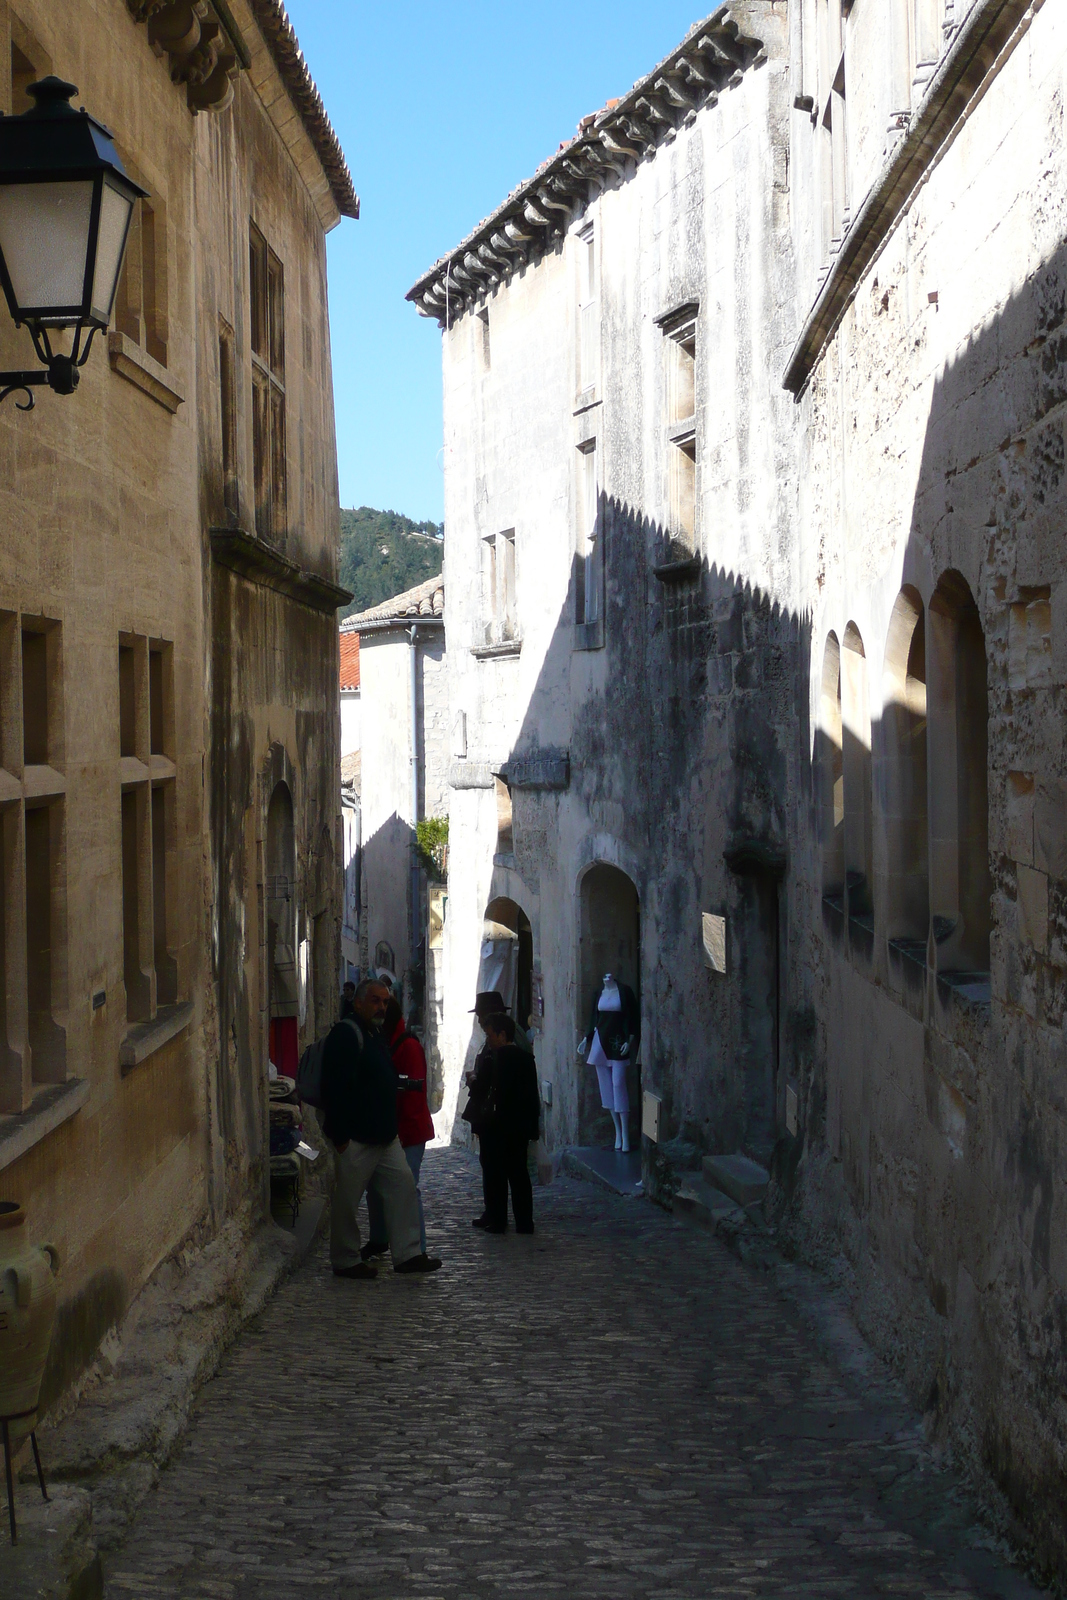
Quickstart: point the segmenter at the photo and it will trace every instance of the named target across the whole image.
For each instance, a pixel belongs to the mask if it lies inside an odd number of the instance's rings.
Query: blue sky
[[[711,11],[697,0],[542,0],[536,5],[492,5],[456,0],[452,5],[360,3],[355,0],[288,0],[289,13],[350,165],[363,210],[360,222],[343,221],[329,238],[330,294],[341,504],[398,510],[419,520],[442,518],[440,336],[437,325],[419,316],[403,296],[422,271],[464,236],[575,129],[579,117],[625,91],[684,37],[690,25]]]

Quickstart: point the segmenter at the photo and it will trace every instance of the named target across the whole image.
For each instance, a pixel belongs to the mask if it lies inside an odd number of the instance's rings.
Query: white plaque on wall
[[[707,966],[712,970],[722,973],[726,973],[726,917],[704,912],[702,916],[702,937],[704,957]]]
[[[661,1099],[648,1091],[644,1091],[643,1095],[642,1118],[642,1134],[655,1143],[659,1141]]]

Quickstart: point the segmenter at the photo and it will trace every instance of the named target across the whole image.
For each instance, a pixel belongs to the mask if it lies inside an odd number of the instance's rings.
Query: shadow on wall
[[[596,895],[596,875],[575,884],[576,916],[563,928],[541,927],[542,949],[575,947],[563,967],[576,975],[572,1015],[554,1037],[585,1035],[602,972],[619,967],[642,999],[642,1082],[664,1096],[667,1134],[683,1130],[709,1150],[744,1149],[767,1160],[774,1146],[777,1096],[776,1061],[791,1027],[781,989],[781,953],[789,936],[778,910],[780,865],[791,856],[792,797],[809,793],[808,702],[810,625],[739,576],[681,552],[669,529],[632,506],[601,496],[593,555],[575,556],[571,584],[512,756],[533,758],[541,748],[541,729],[558,721],[553,702],[578,674],[597,686],[574,697],[569,747],[571,792],[594,833],[616,841],[616,860],[588,863],[601,875],[630,860],[632,977],[625,975],[626,955],[606,959],[621,914],[616,897]],[[524,881],[537,881],[543,871],[528,842],[558,834],[553,794],[517,787],[512,795],[515,864]],[[542,1064],[545,1075],[577,1083],[577,1138],[604,1143],[612,1125],[600,1108],[594,1072],[575,1056]],[[730,928],[730,973],[726,978],[705,969],[701,943],[702,912],[726,913]],[[641,1083],[635,1070],[629,1087],[636,1134]],[[738,850],[746,851],[744,871],[727,867]],[[571,859],[582,858],[582,842],[575,839]]]
[[[991,1473],[1050,1570],[1067,1563],[1067,1480],[1052,1418],[1067,1387],[1063,1133],[1057,1113],[1067,1002],[1067,800],[1053,635],[1054,580],[1062,574],[1064,439],[1061,405],[1067,400],[1067,269],[1061,252],[959,354],[934,385],[897,599],[883,637],[869,637],[852,615],[826,616],[813,660],[812,625],[737,573],[680,554],[669,530],[634,507],[602,497],[592,554],[575,560],[571,587],[513,753],[535,755],[562,685],[593,683],[573,696],[569,782],[594,834],[609,835],[638,867],[645,1082],[663,1095],[665,1134],[685,1133],[710,1151],[741,1149],[763,1159],[811,1145],[840,1158],[847,1205],[860,1215],[870,1271],[897,1310],[869,1331],[896,1356],[977,1470]],[[541,876],[534,848],[559,813],[555,795],[517,787],[512,793],[514,865],[526,882]],[[727,973],[708,970],[700,953],[701,912],[726,915]],[[564,949],[579,934],[575,927],[540,928],[541,950]],[[584,973],[567,1027],[587,1027]],[[786,1133],[786,1093],[796,1097],[798,1139]],[[810,673],[818,674],[817,727],[809,730]],[[1009,385],[1019,428],[1003,440]],[[599,663],[582,664],[580,648],[603,641]],[[571,1062],[541,1063],[562,1082]],[[576,949],[564,970],[583,973]],[[696,532],[713,549],[714,528]]]

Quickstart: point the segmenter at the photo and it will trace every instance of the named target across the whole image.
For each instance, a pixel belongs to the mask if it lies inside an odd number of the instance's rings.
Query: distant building
[[[341,790],[343,857],[343,901],[341,939],[341,982],[358,981],[363,974],[360,951],[361,822],[359,752],[341,759]]]
[[[340,628],[340,709],[341,723],[340,752],[342,760],[360,750],[360,637],[358,632],[348,626],[346,621]]]
[[[852,1285],[857,1318],[1042,1568],[1067,1572],[1060,1375],[1067,1365],[1063,1084],[1067,1063],[1067,590],[1064,419],[1067,396],[1067,158],[1063,106],[1067,29],[1063,8],[1014,0],[903,0],[846,6],[742,0],[700,22],[655,70],[593,117],[412,289],[411,298],[443,327],[451,779],[449,909],[445,932],[445,1117],[452,1114],[473,1040],[469,1011],[496,931],[517,932],[516,1007],[540,1029],[539,1071],[554,1087],[548,1137],[558,1144],[606,1137],[595,1079],[576,1048],[606,968],[638,990],[644,1030],[630,1094],[651,1093],[663,1142],[680,1134],[709,1153],[747,1152],[771,1170],[779,1238]]]
[[[427,934],[429,910],[427,875],[416,848],[415,824],[422,819],[448,816],[448,743],[445,668],[444,579],[439,575],[379,605],[345,619],[340,628],[342,643],[354,634],[359,640],[362,847],[361,970],[391,970],[401,986],[407,1015],[432,1034],[434,981],[430,975],[431,1005],[427,1005]]]
[[[113,0],[25,0],[0,8],[0,110],[24,111],[29,82],[52,71],[77,85],[77,100],[111,128],[128,171],[148,193],[137,205],[109,334],[94,349],[70,398],[40,390],[32,413],[0,406],[0,642],[3,854],[0,952],[0,1188],[27,1208],[29,1235],[54,1241],[63,1260],[46,1404],[77,1375],[148,1276],[188,1235],[208,1233],[228,1216],[259,1221],[268,1201],[267,1074],[272,1031],[294,1049],[335,1006],[341,913],[336,626],[339,519],[326,290],[326,232],[358,210],[349,172],[280,0],[160,6]],[[3,367],[33,366],[27,334],[14,328],[0,311]]]

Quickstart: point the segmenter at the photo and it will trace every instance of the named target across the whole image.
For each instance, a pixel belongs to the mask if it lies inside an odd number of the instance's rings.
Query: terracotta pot
[[[32,1246],[24,1235],[25,1212],[17,1202],[0,1201],[0,1416],[30,1413],[11,1426],[12,1439],[24,1438],[36,1425],[36,1409],[55,1316],[57,1298],[55,1282],[60,1256],[53,1245]]]

